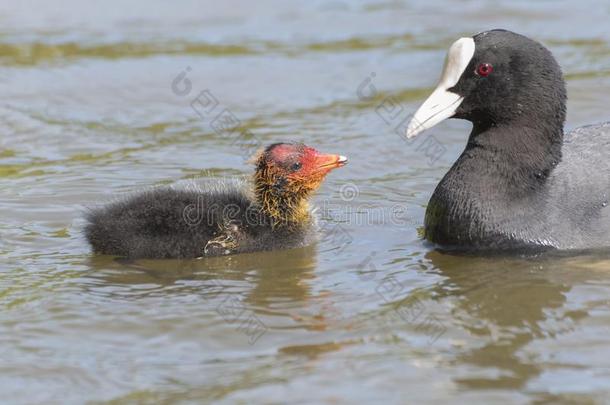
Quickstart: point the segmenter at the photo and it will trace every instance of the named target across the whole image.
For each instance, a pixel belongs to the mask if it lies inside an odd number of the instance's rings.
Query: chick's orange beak
[[[314,165],[316,170],[324,170],[329,171],[336,168],[344,166],[348,161],[347,157],[341,155],[329,154],[317,154],[314,161]]]

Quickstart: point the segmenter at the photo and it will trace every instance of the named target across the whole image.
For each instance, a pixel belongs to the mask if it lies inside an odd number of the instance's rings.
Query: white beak
[[[447,90],[455,86],[466,69],[475,52],[475,44],[473,38],[466,37],[458,40],[451,46],[448,52],[443,72],[439,84],[429,97],[420,107],[412,118],[407,128],[406,138],[411,138],[432,127],[444,120],[453,116],[463,100],[464,97]]]

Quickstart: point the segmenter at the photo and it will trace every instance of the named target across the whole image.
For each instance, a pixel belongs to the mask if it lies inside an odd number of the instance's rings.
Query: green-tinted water
[[[607,1],[461,1],[422,1],[200,2],[115,1],[92,3],[65,1],[0,3],[0,345],[0,393],[3,403],[75,403],[113,400],[117,403],[285,403],[347,403],[371,401],[410,403],[441,401],[492,403],[604,403],[610,395],[610,255],[555,258],[463,258],[436,253],[417,236],[429,195],[465,144],[469,124],[450,120],[409,145],[393,130],[424,99],[439,76],[445,50],[457,37],[496,27],[512,29],[541,40],[550,47],[564,68],[569,86],[569,127],[610,119],[610,6]],[[246,160],[259,144],[298,139],[325,151],[348,155],[351,165],[332,173],[316,198],[326,237],[315,246],[299,250],[190,261],[128,261],[92,256],[82,236],[84,208],[148,186],[215,177],[241,176],[252,171]],[[215,117],[226,108],[248,135],[216,133]],[[213,112],[192,109],[191,102],[213,99],[218,103]]]

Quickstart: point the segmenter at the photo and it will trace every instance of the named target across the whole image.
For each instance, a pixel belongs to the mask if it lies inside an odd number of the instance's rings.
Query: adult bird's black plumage
[[[87,217],[86,236],[94,252],[134,258],[189,258],[298,247],[311,243],[316,235],[315,222],[310,213],[307,201],[332,169],[343,166],[347,160],[343,156],[322,154],[305,145],[280,143],[268,146],[256,159],[256,169],[251,183],[229,182],[219,182],[209,185],[201,190],[182,190],[170,188],[162,188],[144,192],[90,211]]]
[[[565,135],[566,92],[561,70],[553,56],[544,46],[524,36],[506,30],[492,30],[456,41],[449,51],[440,85],[415,114],[406,135],[412,137],[446,118],[458,118],[471,121],[473,125],[465,150],[437,186],[428,204],[425,221],[425,238],[449,248],[484,250],[500,250],[585,249],[610,247],[610,210],[608,206],[610,187],[610,123],[579,128]]]

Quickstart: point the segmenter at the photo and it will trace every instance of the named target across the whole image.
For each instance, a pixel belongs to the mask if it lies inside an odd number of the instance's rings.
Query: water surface
[[[300,4],[280,1],[214,2],[107,1],[94,4],[65,0],[0,4],[0,391],[3,401],[59,403],[105,402],[124,403],[279,403],[286,397],[297,403],[352,403],[356,402],[603,403],[610,396],[610,255],[483,258],[454,256],[437,252],[421,240],[419,232],[427,202],[436,184],[464,147],[470,124],[458,121],[446,122],[409,144],[394,131],[430,91],[439,75],[446,48],[458,37],[497,27],[515,30],[543,41],[559,59],[569,83],[568,128],[610,119],[610,5],[605,1],[439,1],[312,1]],[[128,261],[91,254],[82,234],[84,209],[146,187],[250,174],[248,158],[259,145],[280,141],[304,141],[324,151],[348,155],[350,165],[331,174],[315,199],[325,236],[316,246],[288,251],[189,261]],[[218,131],[218,114],[239,122],[240,133]],[[190,103],[209,99],[217,101],[215,111],[197,113]]]

